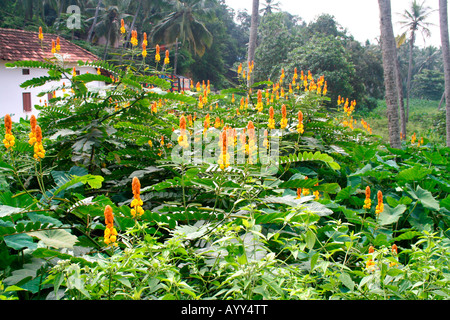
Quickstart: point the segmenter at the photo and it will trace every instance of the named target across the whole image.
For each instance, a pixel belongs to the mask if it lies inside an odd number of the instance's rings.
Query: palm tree
[[[280,9],[280,4],[279,2],[275,2],[275,0],[265,0],[265,2],[264,7],[259,11],[264,15],[273,13],[273,11],[279,11]]]
[[[100,8],[102,4],[102,0],[98,0],[98,2],[96,8],[95,14],[93,18],[93,22],[88,34],[87,42],[90,43],[91,43],[93,34],[95,27],[97,24],[98,17]]]
[[[396,45],[393,31],[391,13],[391,5],[390,0],[378,0],[380,11],[380,18],[381,40],[382,53],[384,73],[384,79],[386,92],[385,95],[386,99],[388,123],[390,146],[393,148],[400,148],[401,144],[400,140],[398,108],[398,99],[396,83],[396,62],[397,57],[396,50]]]
[[[200,19],[206,17],[208,13],[208,9],[205,4],[205,0],[170,0],[173,6],[172,11],[165,16],[154,28],[152,34],[153,43],[164,43],[167,45],[175,44],[179,40],[183,43],[188,43],[191,52],[201,57],[205,52],[207,47],[211,46],[214,38],[205,25]]]
[[[118,6],[108,6],[106,7],[100,7],[99,10],[98,20],[94,26],[94,32],[98,38],[105,36],[106,38],[106,42],[104,52],[104,60],[106,60],[109,45],[115,43],[119,38],[120,20],[127,17],[129,14],[120,13]],[[95,19],[95,16],[85,21],[89,22]]]
[[[443,59],[444,63],[445,85],[446,114],[446,143],[447,147],[450,147],[450,55],[448,23],[447,4],[447,0],[439,0],[439,6],[440,28],[441,38]]]
[[[249,64],[254,60],[257,43],[257,34],[259,15],[259,0],[253,0],[252,10],[251,21],[250,32],[248,50],[248,62]],[[251,84],[249,81],[249,85]]]
[[[426,21],[434,10],[427,6],[425,6],[425,0],[420,4],[415,0],[413,0],[410,5],[410,9],[405,10],[401,15],[404,20],[398,22],[403,25],[403,28],[408,30],[405,33],[405,34],[409,32],[409,60],[407,81],[406,90],[406,121],[408,121],[409,115],[409,101],[412,77],[413,61],[413,50],[416,37],[416,32],[420,31],[424,39],[432,34],[431,33],[429,27],[433,25],[433,24]]]

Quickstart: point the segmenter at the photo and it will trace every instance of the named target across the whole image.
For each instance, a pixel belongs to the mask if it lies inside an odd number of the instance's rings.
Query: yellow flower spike
[[[257,95],[257,103],[256,108],[258,112],[262,112],[263,110],[262,93],[262,91],[260,90],[258,90]]]
[[[104,233],[104,241],[106,245],[118,246],[117,245],[117,235],[118,235],[117,231],[114,227],[114,218],[113,211],[111,207],[112,206],[107,205],[104,210],[105,222],[106,227]]]
[[[147,46],[145,42],[142,44],[142,55],[145,59],[147,55],[146,45]]]
[[[142,207],[143,206],[143,202],[140,197],[140,191],[141,185],[139,179],[135,176],[132,181],[132,185],[133,199],[130,206],[132,207],[131,213],[133,218],[138,218],[144,214],[144,211]]]
[[[39,125],[36,125],[35,130],[36,137],[36,141],[34,145],[34,158],[38,161],[39,161],[45,157],[45,149],[43,148],[42,141],[42,133],[41,129]]]
[[[32,147],[36,142],[36,127],[37,123],[36,118],[33,114],[30,119],[30,123],[31,131],[29,134],[29,143]]]
[[[378,191],[377,195],[378,201],[378,203],[376,207],[376,211],[375,212],[377,216],[384,211],[383,196],[381,191]]]
[[[370,188],[368,185],[365,190],[365,197],[366,195],[363,208],[366,209],[370,209],[371,207],[371,202],[370,195],[371,193]]]
[[[13,134],[12,133],[12,120],[9,114],[7,114],[4,119],[5,125],[5,137],[3,141],[4,146],[8,149],[14,146],[15,144],[15,138]]]
[[[61,48],[60,44],[60,40],[59,35],[56,40],[56,47],[55,45],[56,52],[59,52]]]
[[[303,115],[302,111],[299,111],[298,114],[298,122],[299,122],[297,126],[297,132],[301,134],[305,133],[304,132]]]
[[[126,33],[125,24],[123,19],[121,19],[121,26],[120,30],[121,34],[125,34]]]
[[[272,106],[269,109],[269,113],[268,128],[271,129],[275,129],[274,111],[274,110]]]
[[[40,41],[43,41],[44,38],[42,28],[43,27],[39,27],[39,33],[38,37]]]
[[[137,36],[138,38],[137,32],[136,30],[132,30],[132,35],[130,41],[133,47],[139,46],[138,45],[138,41]]]
[[[220,166],[221,170],[223,170],[230,166],[230,156],[228,152],[228,144],[227,139],[230,137],[227,137],[227,131],[226,129],[222,131],[220,138],[219,145],[221,149],[221,152],[219,156],[218,163]]]
[[[166,50],[165,55],[165,57],[164,64],[168,65],[170,63],[169,54],[169,50]]]
[[[56,41],[52,40],[52,46],[51,53],[54,54],[56,53],[56,47],[55,42]]]
[[[157,43],[155,50],[156,50],[155,55],[155,60],[158,64],[159,63],[161,58],[160,55],[160,48],[158,44]]]
[[[280,123],[281,129],[283,129],[287,127],[287,112],[285,104],[283,104],[282,107],[282,118]]]

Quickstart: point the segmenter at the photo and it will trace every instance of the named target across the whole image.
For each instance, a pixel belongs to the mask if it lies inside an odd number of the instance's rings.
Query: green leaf
[[[306,234],[306,245],[309,250],[313,249],[316,239],[315,235],[313,231],[309,229]]]
[[[411,190],[409,193],[415,200],[419,200],[425,208],[432,210],[439,211],[440,208],[439,203],[428,190],[424,190],[419,186],[417,186],[416,191]]]
[[[355,282],[351,279],[350,275],[346,273],[342,273],[339,277],[339,279],[349,290],[353,291],[353,290],[355,286]]]
[[[33,251],[33,256],[37,258],[55,258],[66,259],[71,259],[72,257],[71,255],[62,253],[58,251],[48,249],[44,248],[39,248]]]
[[[20,208],[13,207],[5,205],[0,205],[0,217],[3,217],[7,216],[24,211],[24,209]]]
[[[46,230],[28,233],[30,236],[35,237],[39,239],[47,246],[59,249],[62,248],[72,248],[77,241],[77,237],[65,230],[58,229],[56,230]]]
[[[395,208],[391,208],[389,205],[385,204],[384,207],[384,211],[379,214],[378,221],[381,226],[383,226],[391,224],[396,223],[405,211],[408,208],[404,205],[399,205]]]
[[[427,169],[420,165],[415,165],[417,166],[400,171],[397,176],[396,176],[398,180],[413,181],[419,181],[426,177],[431,171]]]
[[[13,249],[18,251],[22,250],[26,248],[33,250],[37,248],[37,244],[33,242],[33,238],[26,234],[17,234],[15,235],[6,236],[5,235],[4,240],[7,246]]]

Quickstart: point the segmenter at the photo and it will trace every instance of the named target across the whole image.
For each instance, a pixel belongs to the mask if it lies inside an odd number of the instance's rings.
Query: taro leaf
[[[381,212],[378,218],[379,223],[381,226],[388,225],[394,223],[396,223],[402,215],[405,210],[406,210],[406,206],[404,205],[399,205],[395,208],[391,208],[389,205],[385,204],[383,212]]]
[[[7,216],[24,211],[24,209],[20,208],[13,207],[5,205],[0,205],[0,217],[3,217]]]
[[[65,230],[60,229],[56,230],[46,230],[27,233],[31,236],[39,238],[44,244],[50,247],[57,248],[57,249],[62,248],[73,248],[73,246],[77,241],[77,237],[71,234]]]
[[[415,200],[419,200],[425,208],[432,210],[439,211],[440,208],[439,203],[428,190],[424,190],[419,186],[418,185],[416,191],[412,190],[408,192]]]
[[[37,248],[37,243],[33,243],[33,238],[26,234],[16,234],[14,235],[6,236],[5,235],[4,240],[7,246],[13,249],[18,251],[22,250],[26,248],[33,250]]]
[[[11,276],[6,278],[3,282],[8,285],[15,285],[21,282],[25,279],[27,278],[31,278],[32,279],[36,277],[37,272],[42,266],[45,261],[41,259],[32,258],[31,262],[24,265],[22,269],[17,270],[13,271]]]
[[[414,166],[414,167],[403,170],[398,173],[397,178],[398,180],[415,181],[419,181],[426,177],[430,172],[430,170],[420,165],[419,165]]]

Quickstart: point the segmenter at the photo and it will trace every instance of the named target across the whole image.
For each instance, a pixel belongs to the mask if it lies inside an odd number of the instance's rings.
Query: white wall
[[[30,75],[22,75],[22,68],[6,68],[5,65],[8,61],[0,60],[0,118],[4,117],[8,112],[11,116],[13,121],[17,121],[21,118],[29,118],[33,114],[38,117],[38,112],[34,106],[37,105],[43,105],[48,98],[47,95],[40,97],[37,96],[40,92],[55,88],[62,85],[64,81],[47,83],[46,85],[40,87],[24,89],[20,87],[20,84],[27,80],[37,77],[48,76],[47,69],[30,68]],[[23,112],[23,100],[22,93],[25,92],[31,92],[32,107],[32,111],[28,113]],[[72,68],[75,66],[80,72],[80,74],[88,73],[96,74],[96,69],[91,67],[79,67],[75,64],[69,65],[67,66]],[[100,86],[105,84],[93,82],[89,86]],[[63,94],[61,90],[60,92],[56,92],[57,97]],[[66,80],[66,85],[69,85],[68,81]],[[70,89],[65,92],[69,93]]]

